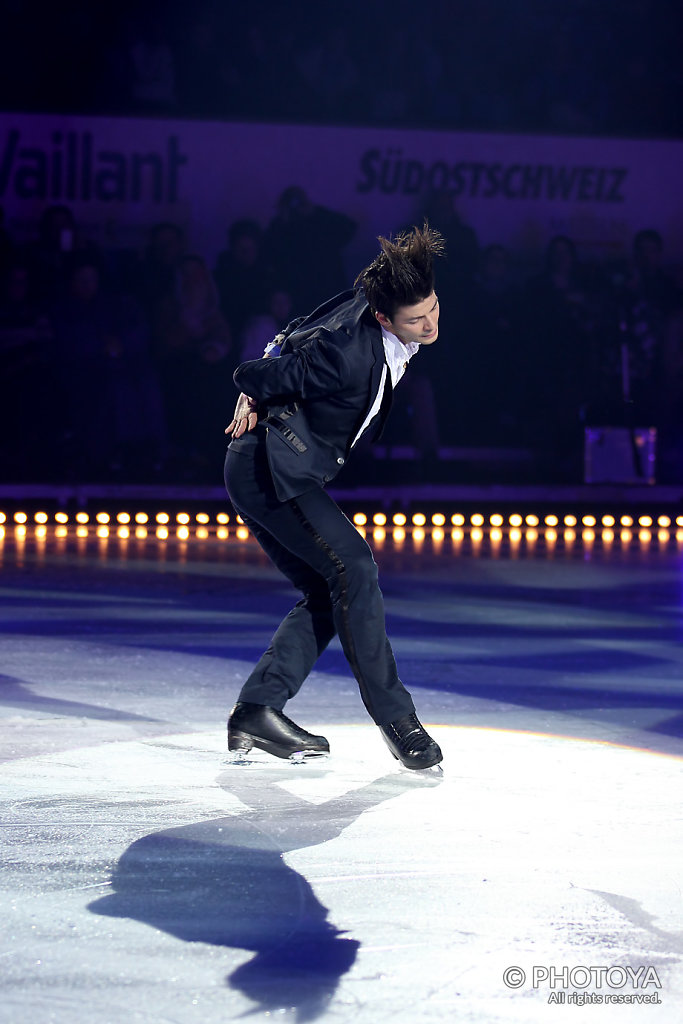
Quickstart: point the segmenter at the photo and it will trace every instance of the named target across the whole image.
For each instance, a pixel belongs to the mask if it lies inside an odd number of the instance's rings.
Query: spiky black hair
[[[445,254],[445,245],[443,237],[438,231],[430,229],[426,221],[422,229],[415,227],[392,238],[379,237],[381,251],[372,263],[356,277],[355,285],[362,287],[372,311],[379,312],[392,320],[399,307],[416,305],[430,296],[434,289],[433,258]]]

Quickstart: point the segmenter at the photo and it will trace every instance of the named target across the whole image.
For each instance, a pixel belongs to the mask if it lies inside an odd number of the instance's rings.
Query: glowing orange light
[[[18,524],[22,525],[26,523],[28,518],[27,514],[22,511],[18,511],[14,513],[14,522]]]
[[[641,529],[638,534],[638,538],[641,544],[649,544],[652,538],[649,530],[645,529]]]
[[[157,523],[164,526],[169,523],[170,517],[168,513],[164,512],[158,512],[155,517]]]
[[[397,545],[401,545],[405,540],[406,532],[401,526],[393,528],[392,535],[393,540]]]
[[[555,527],[559,525],[559,520],[557,516],[553,514],[545,516],[544,522],[546,526],[551,527]]]
[[[539,524],[539,517],[534,514],[528,514],[525,519],[527,526],[532,527],[537,527]]]
[[[638,525],[644,528],[648,528],[652,526],[653,522],[652,517],[647,515],[643,515],[638,518]]]
[[[424,540],[425,536],[425,532],[422,528],[418,526],[413,531],[412,535],[414,543],[417,546],[421,545]]]
[[[224,526],[219,526],[216,531],[216,535],[219,540],[227,540],[229,536],[229,530]]]
[[[360,512],[358,512],[353,515],[352,520],[355,526],[364,526],[367,522],[367,514]]]
[[[440,527],[435,527],[432,533],[432,540],[435,547],[439,547],[442,545],[444,538],[444,530]]]
[[[415,513],[412,517],[412,521],[413,525],[419,527],[423,527],[426,523],[426,516],[422,513]]]
[[[41,511],[35,513],[34,517],[34,521],[39,524],[44,524],[48,522],[48,517],[47,513]]]
[[[373,515],[372,520],[374,525],[380,527],[385,526],[387,521],[387,517],[383,512],[378,512]]]
[[[0,512],[0,524],[1,524],[5,523],[7,518],[5,513],[4,512]]]
[[[490,516],[489,522],[492,527],[498,528],[502,527],[504,523],[504,517],[499,514],[494,514]]]
[[[109,536],[109,527],[106,525],[98,525],[96,532],[97,537],[101,539],[107,539]]]
[[[116,517],[117,522],[122,525],[126,525],[130,523],[131,517],[129,513],[125,512],[119,512]]]
[[[196,522],[202,525],[207,525],[210,521],[210,517],[207,513],[196,513]]]
[[[658,516],[657,522],[658,526],[662,528],[669,528],[671,525],[671,518],[665,515]]]
[[[117,528],[117,537],[123,540],[128,539],[130,535],[130,531],[128,526],[122,525]]]
[[[140,525],[143,525],[149,522],[149,517],[147,513],[143,512],[137,512],[135,515],[135,522]]]
[[[392,521],[394,525],[400,527],[405,526],[407,519],[406,515],[403,513],[397,513],[392,516]]]
[[[470,518],[471,525],[475,527],[482,527],[485,521],[484,516],[478,513],[474,513]]]
[[[198,540],[204,540],[208,539],[209,535],[208,529],[204,526],[199,526],[196,531],[196,536]]]
[[[247,528],[243,526],[239,526],[236,532],[237,538],[241,541],[247,541],[249,538],[249,532]]]
[[[432,525],[438,527],[443,527],[446,521],[445,515],[441,513],[436,513],[432,515],[431,519]]]
[[[611,515],[604,515],[601,520],[603,526],[611,528],[615,526],[615,517]]]
[[[221,512],[217,514],[216,519],[217,523],[221,525],[227,525],[229,522],[229,514]]]
[[[622,515],[620,518],[620,525],[624,527],[633,527],[633,518],[628,515]]]
[[[524,520],[522,516],[518,514],[513,514],[509,516],[509,525],[516,529],[522,526]]]
[[[190,515],[183,512],[181,512],[176,514],[176,522],[182,526],[188,525],[190,521]]]
[[[107,525],[110,521],[110,515],[106,512],[98,512],[95,517],[97,522],[102,525]]]
[[[179,525],[176,530],[176,534],[177,538],[184,541],[188,539],[190,535],[190,532],[187,525]]]
[[[570,527],[575,527],[577,524],[577,518],[574,514],[569,514],[564,516],[564,520],[563,521],[565,526]]]
[[[465,522],[465,516],[459,513],[456,513],[451,516],[451,524],[456,527],[460,527],[464,526]]]
[[[63,525],[68,523],[69,519],[68,515],[63,512],[57,512],[54,517],[56,522]]]
[[[162,540],[168,539],[169,533],[167,526],[163,525],[159,525],[156,530],[156,535],[157,539]]]
[[[378,526],[373,529],[373,541],[379,544],[383,543],[386,537],[386,531],[384,527]]]
[[[596,517],[592,515],[584,515],[581,521],[583,526],[587,527],[591,527],[591,528],[596,526]]]
[[[141,540],[147,537],[148,532],[145,526],[138,525],[135,530],[135,535],[136,539],[140,539]]]

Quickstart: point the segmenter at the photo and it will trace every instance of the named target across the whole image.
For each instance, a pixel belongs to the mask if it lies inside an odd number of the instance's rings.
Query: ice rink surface
[[[330,738],[330,759],[297,766],[258,754],[248,766],[229,763],[224,722],[245,675],[295,597],[251,542],[235,536],[144,537],[125,532],[6,526],[1,547],[0,798],[2,802],[2,922],[0,1022],[9,1024],[217,1024],[234,1020],[513,1024],[683,1021],[683,753],[682,546],[673,535],[640,539],[531,531],[516,541],[427,532],[421,540],[372,534],[398,666],[423,719],[444,750],[444,775],[399,769],[366,714],[338,646],[332,646],[287,712],[300,724]]]

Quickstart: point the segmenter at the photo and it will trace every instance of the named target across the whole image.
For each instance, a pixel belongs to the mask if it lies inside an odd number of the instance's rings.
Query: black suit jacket
[[[284,501],[331,481],[340,470],[379,390],[385,359],[381,330],[362,292],[347,291],[331,299],[304,319],[288,327],[279,357],[249,361],[240,365],[234,373],[234,380],[239,389],[259,402],[259,420],[265,424],[268,462],[278,498]],[[231,442],[230,448],[237,451],[254,441],[247,437]],[[382,419],[377,425],[379,434],[391,403],[382,402]],[[388,373],[386,387],[392,388]]]

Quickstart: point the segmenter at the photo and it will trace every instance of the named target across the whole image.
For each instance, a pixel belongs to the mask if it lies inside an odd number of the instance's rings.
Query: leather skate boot
[[[311,734],[298,726],[281,712],[271,707],[248,702],[237,702],[233,709],[228,720],[228,747],[230,751],[246,753],[254,747],[261,749],[279,758],[300,760],[306,757],[326,755],[329,753],[329,743],[325,737]]]
[[[429,735],[418,720],[416,714],[412,713],[385,726],[379,726],[380,730],[393,756],[409,769],[423,769],[433,767],[443,760],[443,756],[440,747]]]

